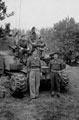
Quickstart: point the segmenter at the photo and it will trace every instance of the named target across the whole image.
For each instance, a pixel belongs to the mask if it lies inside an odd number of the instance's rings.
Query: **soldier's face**
[[[54,56],[54,59],[58,59],[58,55],[56,53]]]
[[[34,27],[33,31],[34,33],[36,29]]]
[[[33,57],[36,57],[37,55],[37,51],[34,51],[33,53]]]

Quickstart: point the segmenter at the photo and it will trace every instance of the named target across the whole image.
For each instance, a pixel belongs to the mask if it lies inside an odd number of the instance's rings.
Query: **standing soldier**
[[[40,75],[41,65],[40,59],[37,53],[37,50],[35,50],[32,54],[31,58],[30,56],[27,62],[27,68],[29,72],[29,83],[30,93],[30,97],[33,99],[38,97],[39,95],[40,79]]]
[[[51,82],[51,96],[54,96],[56,94],[59,98],[60,96],[60,86],[61,78],[59,74],[62,69],[63,65],[63,62],[59,59],[58,58],[58,54],[55,53],[54,55],[54,59],[50,61],[50,70],[51,74],[50,72]]]

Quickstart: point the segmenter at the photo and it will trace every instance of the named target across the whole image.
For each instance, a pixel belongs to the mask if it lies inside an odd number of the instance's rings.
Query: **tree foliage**
[[[66,18],[65,20],[60,21],[60,22],[55,24],[54,27],[54,31],[53,32],[55,40],[57,40],[59,42],[59,46],[58,47],[63,51],[67,52],[76,50],[79,51],[79,46],[78,48],[79,44],[79,24],[75,22],[76,21],[72,18],[68,19],[70,18]]]
[[[8,14],[7,11],[7,6],[6,6],[4,1],[2,0],[0,0],[0,21],[4,20],[6,17],[9,17],[14,15],[14,12],[12,12]],[[7,23],[5,26],[4,30],[1,25],[0,29],[0,37],[4,37],[10,33],[10,23]]]
[[[7,11],[7,7],[5,6],[5,2],[4,2],[1,0],[0,1],[0,20],[1,20],[5,19],[6,11]]]
[[[69,53],[70,51],[74,53],[74,51],[78,51],[79,53],[79,23],[76,23],[74,19],[75,18],[67,18],[63,20],[55,24],[54,23],[54,27],[47,29],[48,28],[44,29],[44,28],[40,30],[41,35],[45,36],[44,37],[44,41],[45,40],[49,49],[49,51],[55,52],[60,51],[60,52]]]
[[[47,29],[43,28],[40,30],[40,34],[43,38],[46,43],[48,48],[48,52],[53,52],[57,50],[59,48],[55,45],[57,44],[55,40],[54,41],[53,28],[45,28]]]
[[[7,6],[4,4],[6,3],[2,1],[2,0],[0,0],[0,20],[3,20],[7,17],[13,16],[14,14],[14,12],[12,12],[9,14],[7,14]]]

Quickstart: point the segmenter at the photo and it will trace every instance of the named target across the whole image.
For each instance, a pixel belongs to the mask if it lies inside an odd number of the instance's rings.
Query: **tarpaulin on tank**
[[[0,38],[0,51],[9,50],[9,47],[7,46],[13,46],[14,44],[14,38],[13,38],[7,37],[9,38],[3,38],[5,39]]]
[[[10,70],[10,65],[15,63],[14,56],[6,55],[4,57],[5,64],[5,68],[6,70]]]

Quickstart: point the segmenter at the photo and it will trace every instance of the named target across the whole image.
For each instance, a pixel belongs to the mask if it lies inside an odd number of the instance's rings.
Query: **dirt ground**
[[[69,75],[70,79],[69,87],[69,91],[66,93],[61,94],[61,96],[60,98],[54,97],[54,98],[50,96],[50,91],[41,91],[40,94],[39,98],[31,101],[29,101],[29,94],[25,95],[27,96],[21,99],[17,99],[12,97],[1,99],[0,100],[0,120],[79,120],[79,67],[69,67],[68,70]]]

